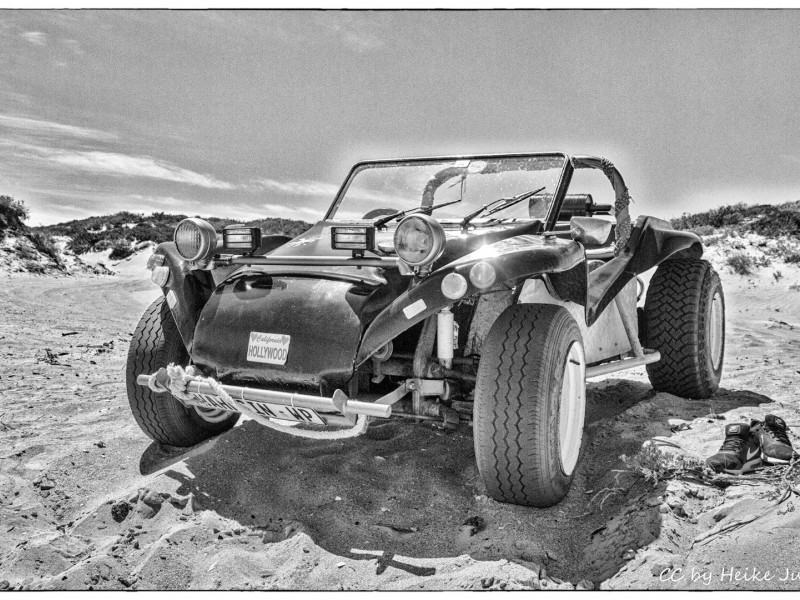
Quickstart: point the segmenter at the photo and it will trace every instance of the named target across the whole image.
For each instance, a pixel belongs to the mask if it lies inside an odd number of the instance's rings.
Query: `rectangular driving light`
[[[331,230],[331,243],[333,249],[339,249],[359,251],[371,250],[374,246],[375,232],[374,226],[334,226]]]
[[[223,246],[225,250],[231,251],[236,254],[246,254],[251,253],[261,246],[261,229],[258,227],[249,227],[241,225],[231,225],[223,228]]]

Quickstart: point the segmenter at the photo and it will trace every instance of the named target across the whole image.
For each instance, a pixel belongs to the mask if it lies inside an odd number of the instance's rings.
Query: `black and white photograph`
[[[800,591],[800,154],[800,9],[792,7],[457,6],[441,5],[154,6],[0,6],[0,591],[440,591]]]

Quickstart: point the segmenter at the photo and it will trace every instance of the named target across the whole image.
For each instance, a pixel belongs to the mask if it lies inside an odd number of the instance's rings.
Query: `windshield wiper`
[[[373,225],[378,229],[393,219],[398,219],[408,214],[419,212],[424,212],[429,214],[434,210],[463,201],[461,198],[455,200],[427,206],[419,206],[382,217],[376,220]]]
[[[533,191],[525,192],[519,195],[509,198],[501,198],[484,205],[480,208],[468,214],[461,220],[460,225],[462,229],[466,229],[470,222],[477,217],[485,214],[487,216],[495,213],[521,202],[538,193],[546,189],[546,185]]]

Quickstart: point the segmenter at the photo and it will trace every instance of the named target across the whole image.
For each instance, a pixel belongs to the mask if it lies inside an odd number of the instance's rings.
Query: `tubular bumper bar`
[[[236,403],[243,403],[248,409],[253,410],[252,403],[270,403],[295,408],[305,408],[326,413],[332,413],[344,415],[364,415],[383,418],[390,418],[392,410],[391,406],[349,399],[344,392],[337,390],[332,397],[324,397],[227,385],[222,384],[222,388],[231,398]],[[191,380],[186,387],[186,391],[191,394],[199,395],[198,400],[206,400],[203,396],[220,398],[209,384]],[[137,385],[148,386],[153,375],[140,374],[137,378]],[[220,408],[209,401],[208,408]],[[329,424],[338,424],[338,419],[332,419]]]
[[[387,268],[398,268],[399,259],[395,257],[367,257],[351,258],[339,256],[302,256],[269,255],[265,256],[234,256],[222,258],[218,262],[222,264],[252,265],[333,266],[376,267]]]

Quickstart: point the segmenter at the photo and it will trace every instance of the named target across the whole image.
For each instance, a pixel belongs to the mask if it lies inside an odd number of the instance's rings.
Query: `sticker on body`
[[[284,365],[287,360],[291,337],[290,335],[256,332],[250,332],[246,361],[280,365]]]

